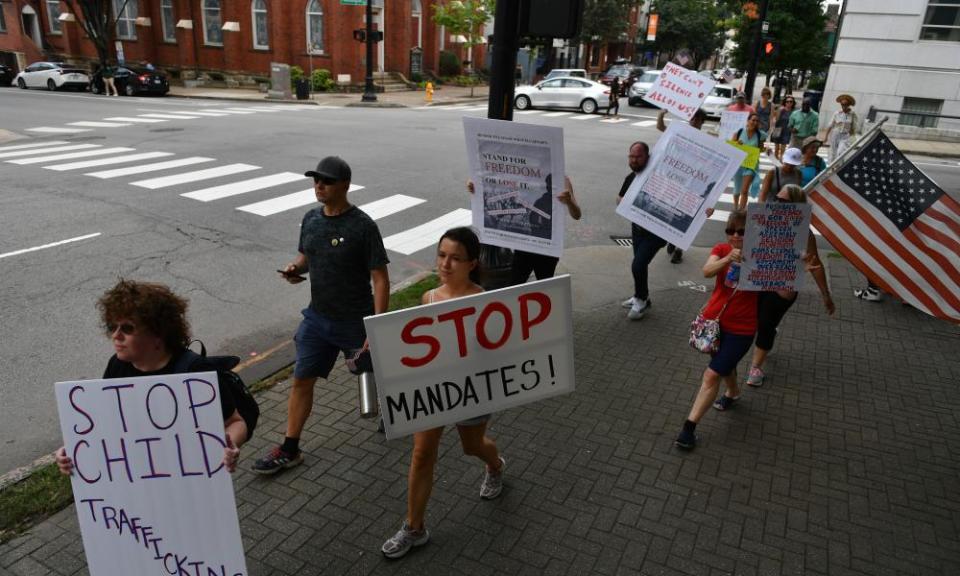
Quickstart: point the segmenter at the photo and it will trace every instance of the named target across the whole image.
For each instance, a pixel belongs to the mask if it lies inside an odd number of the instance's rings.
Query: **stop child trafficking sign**
[[[689,121],[713,88],[716,83],[713,79],[696,73],[673,63],[667,63],[663,69],[657,80],[642,99],[685,120]]]

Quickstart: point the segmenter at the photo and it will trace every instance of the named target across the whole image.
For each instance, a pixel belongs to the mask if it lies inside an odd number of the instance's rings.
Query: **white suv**
[[[30,65],[15,77],[14,83],[22,89],[33,88],[45,88],[52,91],[63,88],[72,88],[85,91],[90,83],[90,78],[84,70],[77,68],[69,67],[63,63],[53,62],[37,62]]]

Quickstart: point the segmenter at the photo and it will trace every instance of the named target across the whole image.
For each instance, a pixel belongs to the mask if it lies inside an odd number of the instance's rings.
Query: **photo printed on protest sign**
[[[746,233],[743,242],[743,260],[738,288],[745,291],[791,290],[798,291],[803,287],[805,265],[802,258],[806,251],[810,231],[811,205],[803,203],[773,202],[769,203],[749,203],[747,211]]]
[[[570,277],[566,275],[554,278],[364,318],[378,387],[378,397],[386,435],[390,439],[504,410],[574,390],[574,360]]]
[[[682,249],[689,248],[706,219],[706,209],[714,206],[743,159],[743,152],[686,124],[672,123],[654,148],[646,168],[632,183],[616,210],[618,214]]]
[[[564,165],[563,132],[561,128],[524,124],[506,121],[464,117],[463,121],[470,170],[475,192],[472,199],[473,222],[482,243],[558,257],[562,254],[566,209],[556,198],[564,189]]]
[[[56,383],[55,390],[66,454],[74,461],[71,482],[90,576],[153,574],[187,574],[239,576],[247,575],[232,480],[222,463],[225,443],[217,373],[198,373]]]

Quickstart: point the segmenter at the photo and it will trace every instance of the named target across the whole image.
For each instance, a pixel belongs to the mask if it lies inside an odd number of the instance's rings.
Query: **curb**
[[[261,98],[249,98],[226,95],[222,96],[200,95],[177,94],[171,91],[167,93],[167,97],[190,99],[215,100],[224,100],[248,102],[264,102],[286,104],[296,104],[321,105],[317,101],[310,99],[306,100],[288,99],[273,99],[265,97]]]

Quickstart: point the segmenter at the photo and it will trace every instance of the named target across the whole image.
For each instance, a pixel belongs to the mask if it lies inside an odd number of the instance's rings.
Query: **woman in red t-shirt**
[[[728,410],[739,397],[736,369],[737,365],[750,349],[757,329],[757,293],[737,290],[746,220],[746,211],[734,211],[729,215],[726,227],[727,241],[715,245],[703,269],[705,278],[716,278],[715,288],[704,311],[704,318],[718,319],[720,324],[719,350],[711,356],[711,360],[703,375],[701,386],[687,419],[675,443],[681,449],[693,449],[698,439],[694,432],[697,424],[712,404],[716,410]],[[725,393],[718,399],[717,393],[721,379],[725,386]]]

